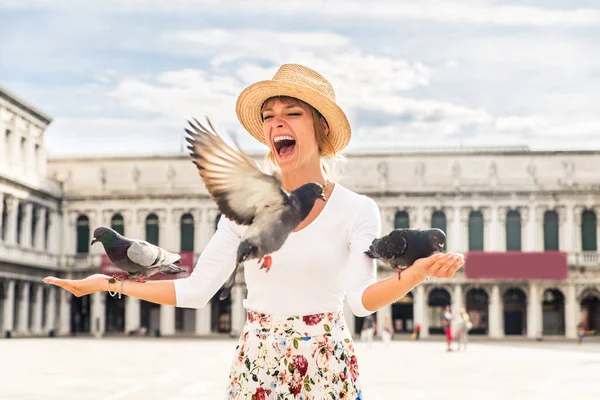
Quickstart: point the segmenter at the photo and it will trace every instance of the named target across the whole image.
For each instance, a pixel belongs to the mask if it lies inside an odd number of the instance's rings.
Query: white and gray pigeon
[[[132,278],[140,282],[145,282],[148,277],[160,272],[171,275],[174,275],[186,271],[174,264],[180,263],[180,255],[166,250],[142,240],[135,240],[127,238],[110,228],[101,226],[95,229],[93,233],[94,238],[91,243],[92,245],[99,241],[102,244],[109,259],[116,266],[127,273],[114,277],[121,278]]]
[[[238,152],[228,145],[215,130],[207,117],[210,131],[196,120],[196,125],[189,121],[192,130],[187,129],[190,154],[194,163],[197,167],[208,191],[223,215],[240,225],[248,226],[237,249],[236,267],[221,289],[220,299],[226,298],[235,282],[235,277],[238,266],[246,260],[256,259],[268,272],[273,262],[270,255],[281,248],[290,234],[309,214],[318,198],[326,201],[321,184],[314,182],[307,183],[290,192],[284,191],[279,174],[269,175],[262,172],[256,163],[245,154],[235,142]]]

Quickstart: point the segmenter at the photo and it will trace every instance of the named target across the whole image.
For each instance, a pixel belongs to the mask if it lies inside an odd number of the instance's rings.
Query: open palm
[[[74,295],[78,297],[101,291],[107,288],[107,280],[111,277],[103,274],[95,274],[82,279],[77,280],[67,279],[62,279],[51,276],[46,277],[42,280],[48,284],[52,284],[62,288],[70,292]]]

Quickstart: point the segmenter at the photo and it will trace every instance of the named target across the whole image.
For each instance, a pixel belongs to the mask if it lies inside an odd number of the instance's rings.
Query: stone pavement
[[[69,400],[109,400],[132,399],[155,400],[223,399],[229,366],[236,342],[231,340],[147,338],[124,337],[96,339],[90,338],[20,339],[0,340],[0,400]],[[372,344],[356,343],[364,389],[364,399],[457,400],[577,399],[584,400],[600,399],[600,343],[585,343],[579,346],[571,342],[556,343],[514,342],[485,342],[471,343],[467,352],[446,353],[442,342],[419,342],[397,341],[386,347],[381,341]]]

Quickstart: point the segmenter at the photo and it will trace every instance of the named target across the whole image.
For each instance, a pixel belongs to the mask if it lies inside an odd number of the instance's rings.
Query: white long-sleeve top
[[[291,233],[281,249],[271,254],[273,263],[269,271],[260,268],[258,260],[250,260],[244,263],[244,271],[248,292],[243,304],[246,309],[269,314],[284,316],[304,315],[343,310],[345,295],[352,312],[357,316],[365,316],[373,313],[362,304],[362,294],[367,287],[376,281],[376,262],[364,254],[373,239],[381,234],[381,220],[378,206],[371,198],[353,192],[336,182],[329,199],[316,219],[300,231]],[[234,270],[237,248],[246,227],[237,224],[223,216],[220,220],[216,231],[199,258],[192,274],[188,277],[174,281],[178,307],[201,308],[207,304]]]

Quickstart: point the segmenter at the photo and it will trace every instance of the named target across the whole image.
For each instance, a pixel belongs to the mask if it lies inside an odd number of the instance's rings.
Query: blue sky
[[[370,150],[437,147],[526,145],[534,149],[600,149],[600,6],[597,1],[535,0],[516,2],[490,0],[374,2],[347,0],[283,1],[89,0],[83,5],[76,1],[4,0],[0,6],[0,84],[55,119],[46,132],[45,142],[50,155],[140,154],[179,153],[186,119],[208,115],[218,130],[238,132],[245,150],[263,149],[246,134],[235,117],[235,99],[241,90],[254,81],[271,78],[281,63],[295,62],[316,69],[331,81],[354,130],[349,150]]]

